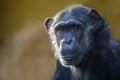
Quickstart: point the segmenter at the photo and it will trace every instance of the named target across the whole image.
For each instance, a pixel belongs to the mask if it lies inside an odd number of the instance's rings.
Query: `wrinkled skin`
[[[112,38],[110,28],[106,20],[95,10],[84,6],[80,6],[76,5],[76,6],[69,7],[65,9],[64,9],[55,15],[55,17],[51,18],[47,18],[45,21],[45,27],[47,31],[50,36],[55,53],[57,65],[55,74],[53,78],[53,80],[120,80],[120,53],[119,55],[120,49],[120,43],[114,39]]]

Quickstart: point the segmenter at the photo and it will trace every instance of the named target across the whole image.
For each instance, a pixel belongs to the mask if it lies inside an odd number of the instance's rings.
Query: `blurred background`
[[[112,27],[111,27],[113,35],[116,39],[120,39],[120,33],[119,35],[120,29],[120,0],[71,0],[0,0],[0,80],[51,80],[53,73],[55,69],[55,61],[53,52],[52,52],[48,36],[44,28],[44,27],[43,23],[46,17],[50,17],[54,16],[57,12],[66,7],[73,4],[82,4],[96,9],[101,13],[99,14],[104,15]]]

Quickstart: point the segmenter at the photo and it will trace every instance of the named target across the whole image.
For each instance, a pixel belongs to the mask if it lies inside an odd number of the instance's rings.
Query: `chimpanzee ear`
[[[49,17],[45,19],[44,24],[47,31],[48,31],[53,21],[53,18],[51,17]]]
[[[99,14],[95,9],[91,9],[89,13],[88,12],[89,17],[93,20],[93,23],[99,22],[97,21],[100,20],[101,16]]]
[[[91,9],[88,15],[89,15],[90,19],[91,19],[92,23],[94,26],[93,27],[93,31],[97,31],[95,32],[102,31],[104,29],[105,25],[105,19],[104,21],[103,17],[99,16],[101,15],[96,11],[97,10]]]

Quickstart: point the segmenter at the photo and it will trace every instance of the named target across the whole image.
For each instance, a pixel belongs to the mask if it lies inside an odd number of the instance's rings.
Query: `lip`
[[[62,58],[67,61],[71,61],[77,57],[75,56],[63,56]]]

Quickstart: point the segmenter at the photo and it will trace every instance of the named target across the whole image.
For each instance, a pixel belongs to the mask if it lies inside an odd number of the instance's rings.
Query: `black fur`
[[[54,18],[47,18],[45,22],[45,26],[47,31],[50,36],[55,53],[57,65],[56,70],[54,75],[53,80],[120,80],[120,42],[115,40],[111,35],[111,32],[110,27],[108,23],[96,10],[83,6],[76,5],[67,8],[61,11],[57,14],[56,14]]]

